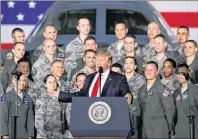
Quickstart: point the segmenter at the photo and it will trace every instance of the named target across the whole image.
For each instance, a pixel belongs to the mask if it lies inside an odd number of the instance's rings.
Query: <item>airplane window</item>
[[[147,33],[147,26],[149,23],[149,22],[144,16],[142,13],[137,12],[130,10],[125,10],[113,9],[110,9],[106,10],[106,34],[115,34],[114,31],[114,23],[117,21],[122,21],[126,24],[128,28],[128,32],[132,34],[141,35],[146,35]]]
[[[78,34],[78,30],[76,28],[77,24],[77,20],[81,17],[88,17],[88,18],[90,21],[91,26],[91,30],[90,34],[95,34],[96,32],[96,11],[95,9],[87,10],[89,9],[85,9],[81,10],[71,10],[60,14],[58,19],[60,24],[59,23],[58,34],[62,35],[60,34]]]

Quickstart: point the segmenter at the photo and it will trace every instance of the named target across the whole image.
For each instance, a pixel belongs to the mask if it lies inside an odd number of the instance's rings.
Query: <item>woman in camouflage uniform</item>
[[[70,132],[67,131],[67,127],[68,127],[66,118],[66,114],[67,104],[58,102],[56,97],[51,97],[53,96],[48,95],[49,92],[57,90],[58,85],[56,79],[54,75],[50,74],[45,77],[44,82],[46,88],[45,93],[41,93],[44,95],[42,95],[36,100],[35,117],[35,126],[37,130],[37,138],[56,138],[56,139],[60,138],[62,139],[71,138]]]

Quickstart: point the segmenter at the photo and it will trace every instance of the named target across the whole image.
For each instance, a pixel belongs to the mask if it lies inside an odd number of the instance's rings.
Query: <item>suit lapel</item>
[[[112,75],[111,71],[110,71],[108,76],[106,80],[102,90],[102,94],[99,96],[104,96],[102,95],[106,94],[107,91],[112,80]]]
[[[84,86],[85,87],[85,91],[87,94],[88,97],[89,95],[89,90],[92,83],[97,72],[94,73],[90,75],[88,75],[87,79],[86,77],[86,82]]]

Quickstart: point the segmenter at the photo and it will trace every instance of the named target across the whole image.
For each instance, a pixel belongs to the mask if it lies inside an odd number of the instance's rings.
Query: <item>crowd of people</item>
[[[0,134],[3,139],[11,138],[10,132],[11,128],[11,119],[14,115],[18,115],[16,132],[18,138],[73,138],[70,129],[71,98],[79,96],[97,97],[104,96],[122,96],[128,98],[131,126],[131,138],[190,138],[190,124],[188,116],[192,115],[195,116],[195,133],[198,138],[198,47],[197,42],[193,40],[189,40],[190,36],[189,28],[185,26],[178,27],[176,36],[179,45],[175,48],[167,43],[167,39],[161,32],[160,24],[154,22],[148,23],[147,33],[149,40],[148,44],[142,47],[139,46],[133,33],[129,35],[127,25],[122,21],[117,21],[114,26],[115,35],[118,40],[109,46],[106,50],[98,50],[97,40],[89,34],[91,28],[89,19],[86,17],[80,17],[77,23],[77,28],[79,35],[67,45],[65,51],[56,45],[57,31],[56,27],[52,25],[47,25],[43,32],[44,39],[43,43],[30,53],[26,51],[25,40],[25,32],[20,28],[16,28],[12,30],[13,46],[2,65],[1,78],[1,129]],[[97,84],[99,77],[97,71],[100,66],[104,67],[101,79],[102,92],[98,91]],[[19,110],[16,114],[16,106]]]

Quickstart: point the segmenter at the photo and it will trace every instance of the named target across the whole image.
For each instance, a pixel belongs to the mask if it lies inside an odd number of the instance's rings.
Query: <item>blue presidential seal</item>
[[[88,112],[89,117],[92,122],[96,124],[104,124],[109,121],[109,120],[111,116],[111,109],[110,107],[107,103],[99,101],[100,102],[96,102],[91,105]]]

